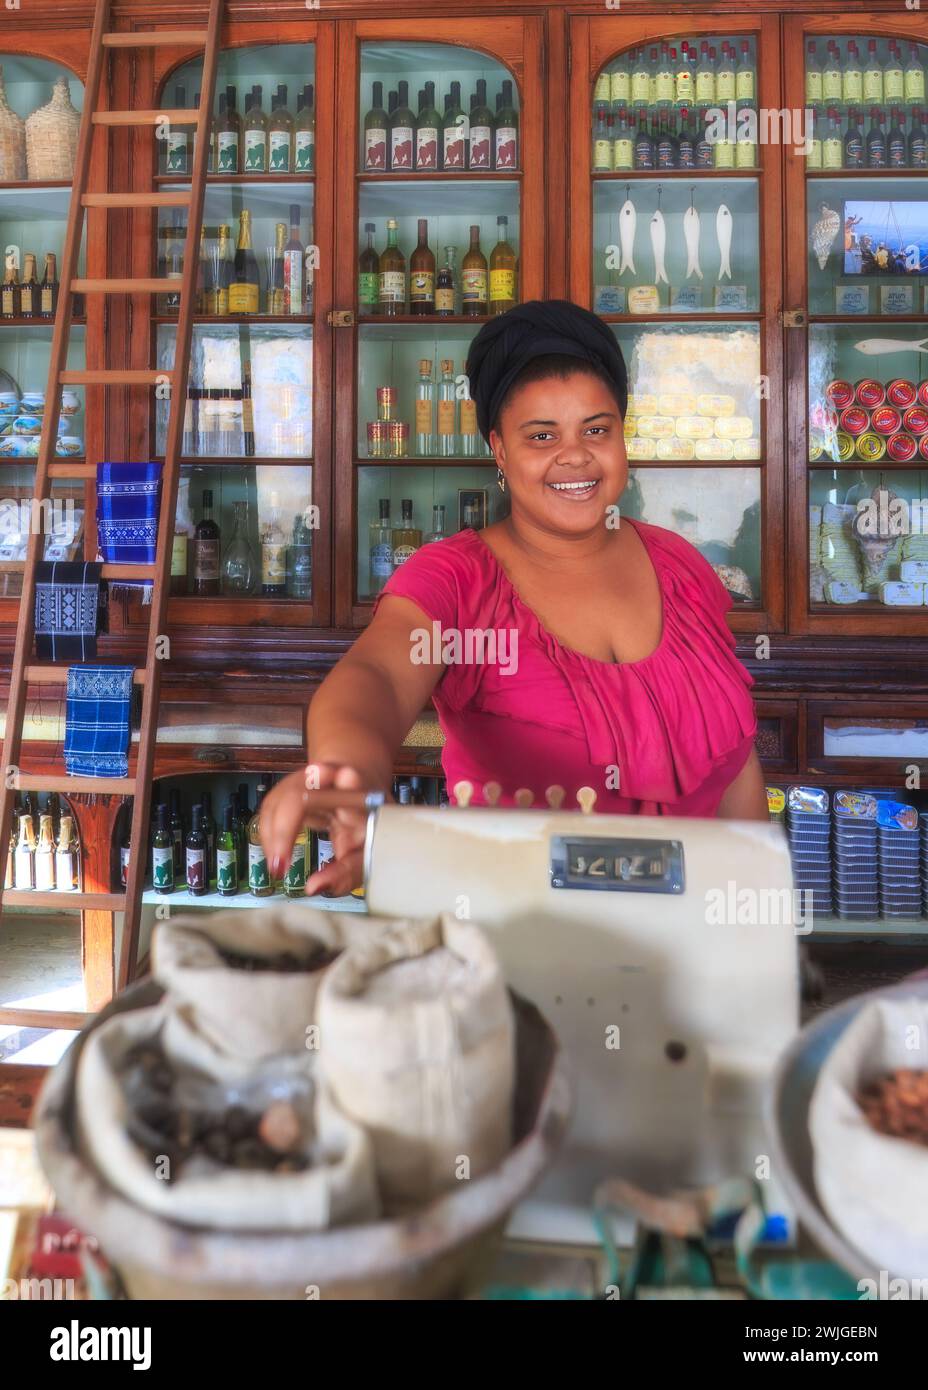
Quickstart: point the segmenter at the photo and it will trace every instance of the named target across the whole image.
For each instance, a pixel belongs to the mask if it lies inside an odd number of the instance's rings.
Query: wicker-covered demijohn
[[[54,82],[51,100],[28,117],[25,124],[28,179],[44,181],[68,179],[72,178],[80,123],[80,114],[72,104],[67,79],[63,75]]]
[[[1,67],[0,68],[0,182],[23,181],[26,177],[26,142],[24,121],[12,110],[7,99]]]

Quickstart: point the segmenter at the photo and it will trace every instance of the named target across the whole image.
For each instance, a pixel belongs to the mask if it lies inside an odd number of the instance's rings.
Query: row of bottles
[[[622,54],[600,73],[594,88],[593,109],[603,104],[617,112],[621,108],[691,108],[695,105],[721,106],[734,101],[737,107],[754,106],[756,99],[756,65],[753,42],[747,39],[717,42],[704,37],[700,42],[683,40],[675,44],[665,41],[650,47],[642,46]]]
[[[313,84],[306,84],[298,95],[295,115],[290,112],[288,86],[280,83],[272,97],[270,113],[265,112],[262,85],[255,85],[245,97],[244,118],[238,111],[236,87],[229,85],[218,97],[218,111],[211,124],[207,172],[218,176],[311,173],[315,171],[315,113]],[[170,129],[163,144],[160,168],[163,175],[185,177],[192,172],[196,137],[192,127],[177,126]],[[177,85],[174,90],[174,108],[187,109],[186,88]],[[192,107],[199,107],[200,95],[197,91]]]
[[[255,453],[254,418],[250,361],[245,361],[242,372],[243,385],[239,388],[204,388],[188,386],[182,442],[182,454],[186,457],[253,457]]]
[[[866,39],[866,53],[862,54],[859,40],[849,37],[842,53],[839,41],[829,39],[823,56],[815,40],[808,42],[806,51],[805,94],[807,105],[880,106],[884,105],[924,106],[926,99],[925,46],[909,42],[905,55],[897,39],[882,40]]]
[[[54,319],[57,308],[59,287],[56,255],[51,252],[45,255],[44,274],[40,281],[37,271],[37,257],[35,253],[24,253],[21,280],[18,248],[13,247],[6,250],[4,276],[0,293],[0,317],[7,319],[17,318],[50,320]]]
[[[418,218],[418,242],[409,259],[408,272],[406,258],[398,244],[398,220],[387,219],[387,244],[379,256],[372,242],[377,228],[374,223],[365,223],[366,243],[360,254],[358,277],[358,313],[394,317],[406,314],[445,317],[460,313],[471,316],[503,313],[514,306],[518,297],[518,258],[508,240],[508,216],[497,216],[498,239],[488,260],[480,248],[480,225],[469,227],[470,244],[461,264],[460,283],[455,266],[457,247],[445,246],[445,264],[436,271],[436,258],[428,243],[428,218]]]
[[[73,818],[69,812],[62,812],[57,794],[51,793],[46,796],[45,807],[40,809],[36,798],[28,792],[15,795],[13,817],[5,877],[5,887],[23,890],[71,892],[80,890],[80,847]]]
[[[259,591],[263,597],[309,599],[312,591],[312,534],[305,514],[296,515],[291,524],[284,521],[277,492],[270,494],[270,509],[261,526],[259,544],[260,560],[256,559],[249,537],[247,502],[233,502],[233,531],[228,545],[223,553],[221,529],[213,516],[213,491],[205,488],[201,498],[201,514],[191,537],[185,529],[176,529],[173,540],[170,593],[177,596],[216,597],[220,595],[243,597]]]
[[[381,498],[378,504],[378,516],[371,521],[369,528],[369,595],[372,597],[379,593],[395,570],[413,556],[423,545],[442,541],[449,534],[446,528],[446,507],[442,504],[433,504],[431,529],[425,536],[414,521],[414,505],[412,499],[401,499],[401,519],[398,525],[392,524],[390,499]],[[484,523],[480,513],[479,504],[475,501],[471,507],[465,507],[463,518],[463,529],[480,529]]]
[[[433,376],[433,360],[424,358],[419,361],[419,375],[416,383],[414,449],[410,450],[410,424],[397,417],[398,390],[395,386],[377,386],[378,419],[367,423],[367,456],[373,459],[396,459],[409,457],[411,452],[418,458],[468,458],[489,457],[491,452],[478,431],[475,405],[468,392],[463,362],[460,378],[455,376],[453,358],[440,358],[440,375],[437,383]]]
[[[812,134],[807,151],[807,168],[829,170],[883,169],[928,169],[928,132],[923,108],[914,105],[908,113],[901,107],[884,108],[875,105],[866,113],[855,105],[843,113],[837,106],[815,107]],[[865,115],[870,121],[865,129]]]
[[[683,169],[751,169],[757,165],[757,132],[755,124],[710,108],[648,111],[623,106],[613,113],[602,102],[594,110],[592,172]]]
[[[372,83],[372,103],[363,120],[363,167],[366,172],[518,169],[519,118],[513,101],[513,82],[505,78],[496,97],[495,112],[488,103],[486,79],[478,79],[467,110],[462,104],[460,81],[452,81],[441,113],[436,106],[436,83],[428,80],[419,92],[417,112],[410,107],[408,81],[400,80],[384,106],[382,81]]]
[[[263,291],[258,257],[253,245],[252,214],[246,207],[240,214],[237,242],[233,248],[229,224],[218,225],[213,236],[210,229],[202,228],[199,254],[195,311],[202,315],[239,317],[263,314],[280,316],[313,314],[314,256],[301,241],[301,211],[299,205],[289,205],[289,222],[276,222],[274,244],[264,247],[265,277]],[[158,312],[166,316],[179,313],[186,229],[176,214],[172,226],[159,229],[158,277],[176,281],[178,289],[158,296]]]

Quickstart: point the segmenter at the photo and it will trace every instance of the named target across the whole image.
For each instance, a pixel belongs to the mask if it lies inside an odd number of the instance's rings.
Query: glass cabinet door
[[[783,473],[779,405],[782,374],[778,315],[780,148],[772,147],[762,114],[779,90],[779,45],[775,25],[735,15],[721,28],[718,16],[684,21],[672,32],[645,17],[573,21],[574,70],[571,91],[571,130],[586,134],[588,157],[572,160],[570,297],[599,313],[612,326],[628,365],[630,394],[625,433],[631,474],[619,505],[627,514],[673,530],[692,542],[713,566],[732,598],[734,627],[765,632],[786,623],[780,555]]]
[[[540,97],[540,33],[536,20],[514,21],[500,40],[493,24],[471,21],[432,25],[430,42],[422,42],[405,21],[359,23],[354,71],[340,93],[339,110],[352,112],[353,122],[339,139],[337,164],[354,167],[355,197],[337,207],[337,301],[353,324],[336,332],[337,533],[354,537],[353,553],[337,556],[337,622],[362,625],[390,574],[421,545],[466,527],[480,528],[499,517],[503,504],[489,450],[479,435],[464,368],[469,346],[479,325],[518,302],[542,294],[544,233],[536,129]]]
[[[793,415],[803,433],[793,464],[793,545],[797,559],[791,602],[798,628],[888,634],[924,632],[928,598],[928,376],[925,335],[928,310],[928,35],[916,16],[875,17],[847,15],[834,25],[822,20],[790,20],[788,43],[796,60],[791,104],[801,101],[814,114],[804,157],[789,170],[792,191],[788,201],[790,302],[801,310],[801,331],[791,334]]]

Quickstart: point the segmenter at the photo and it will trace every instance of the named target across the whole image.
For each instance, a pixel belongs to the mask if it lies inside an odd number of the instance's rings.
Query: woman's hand
[[[327,789],[378,790],[375,780],[355,767],[325,763],[313,763],[281,780],[265,797],[260,811],[259,832],[272,878],[281,878],[286,872],[295,838],[304,826],[324,832],[332,842],[336,858],[307,878],[306,891],[308,895],[323,893],[333,896],[344,896],[361,885],[363,878],[363,851],[368,812],[356,810],[313,810],[313,792]]]

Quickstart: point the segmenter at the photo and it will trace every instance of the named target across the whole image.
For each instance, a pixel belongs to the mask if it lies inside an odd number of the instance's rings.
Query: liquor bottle
[[[216,249],[211,255],[210,285],[206,300],[207,308],[206,312],[218,316],[227,316],[229,312],[229,288],[231,283],[233,267],[233,252],[229,225],[223,224],[218,227],[218,237]]]
[[[740,58],[736,70],[736,101],[739,109],[746,107],[754,107],[756,100],[756,72],[754,62],[751,56],[749,40],[742,40],[740,47]]]
[[[814,169],[821,170],[823,166],[823,145],[826,127],[824,112],[821,107],[813,107],[812,112],[812,127],[807,137],[806,152],[806,167],[810,170]]]
[[[499,315],[514,307],[516,302],[515,278],[516,274],[516,255],[508,241],[508,217],[502,214],[497,216],[498,240],[489,258],[489,307],[491,315]]]
[[[260,839],[259,829],[260,811],[264,788],[259,784],[255,811],[248,824],[247,834],[248,850],[248,887],[253,896],[260,897],[272,896],[273,890],[267,860]]]
[[[840,119],[837,108],[829,107],[827,114],[827,126],[822,145],[822,164],[824,169],[841,169],[843,159],[843,144]]]
[[[315,125],[314,84],[307,84],[298,98],[298,111],[293,126],[293,167],[295,173],[311,173],[315,171]]]
[[[53,319],[56,315],[59,289],[57,274],[57,267],[56,256],[48,252],[45,259],[45,270],[40,292],[40,317],[44,319]]]
[[[287,542],[280,518],[279,495],[272,491],[270,512],[262,535],[261,550],[262,594],[271,597],[281,597],[286,595],[286,556]]]
[[[715,104],[715,71],[710,54],[710,46],[707,40],[702,40],[700,47],[699,59],[696,71],[695,95],[697,104],[711,106]]]
[[[849,40],[847,47],[847,51],[842,80],[842,98],[844,105],[849,107],[859,105],[863,100],[863,69],[857,45],[854,40]]]
[[[671,48],[671,65],[674,75],[674,105],[678,110],[682,107],[691,105],[695,93],[694,72],[690,65],[688,57],[688,45],[683,43],[679,58],[676,49]]]
[[[233,824],[233,834],[235,839],[237,875],[240,884],[247,883],[248,872],[247,829],[250,813],[247,808],[247,794],[243,797],[239,792],[230,794],[230,804],[234,811]]]
[[[242,378],[242,419],[243,453],[246,457],[255,457],[254,419],[251,366],[250,359],[244,363]]]
[[[470,458],[479,456],[482,440],[477,427],[476,406],[468,391],[467,395],[461,398],[459,404],[459,421],[461,456]],[[463,374],[466,363],[462,367]]]
[[[447,245],[444,249],[445,264],[437,271],[435,295],[435,312],[437,316],[444,317],[453,316],[457,310],[457,291],[455,269],[456,247]]]
[[[844,136],[843,149],[843,167],[847,169],[859,169],[865,167],[865,157],[864,142],[860,112],[853,108],[848,114],[848,128]]]
[[[211,280],[212,276],[212,265],[206,242],[206,226],[201,224],[200,244],[198,257],[197,276],[195,295],[196,313],[201,314],[206,314],[210,312],[209,305],[215,301]]]
[[[649,52],[648,69],[648,108],[655,109],[657,102],[657,75],[660,64],[658,47],[652,47]]]
[[[631,170],[634,166],[634,129],[628,108],[623,106],[615,113],[613,131],[613,154],[612,165],[615,170]]]
[[[208,890],[206,837],[201,825],[202,809],[200,804],[193,806],[191,827],[185,839],[185,879],[187,890],[192,896],[204,896]]]
[[[654,105],[666,108],[672,105],[675,97],[675,74],[671,59],[671,52],[666,45],[662,45],[655,77],[655,98]]]
[[[25,813],[19,816],[19,831],[15,848],[14,869],[14,883],[17,890],[35,888],[35,836],[32,814]]]
[[[237,92],[233,86],[227,86],[225,94],[224,121],[221,112],[220,121],[217,127],[217,173],[224,175],[237,175],[241,169],[241,118],[236,107]]]
[[[72,816],[65,814],[61,818],[55,855],[55,877],[58,891],[78,891],[80,884],[79,859],[79,846],[73,826]],[[121,873],[122,871],[122,852],[121,854]],[[126,861],[126,873],[129,866]],[[122,884],[127,883],[127,877]],[[126,849],[128,854],[128,843]]]
[[[904,72],[901,56],[895,40],[889,39],[888,55],[883,74],[884,102],[887,106],[904,102],[905,87]]]
[[[45,813],[52,817],[52,822],[53,838],[56,838],[60,827],[60,802],[58,794],[53,792],[47,795],[46,800]]]
[[[268,254],[267,275],[267,289],[266,312],[269,316],[281,316],[284,312],[284,256],[287,237],[287,228],[285,223],[279,221],[275,226],[275,244],[272,256]]]
[[[174,844],[168,822],[168,807],[162,804],[157,807],[155,827],[152,840],[153,889],[160,894],[168,894],[173,892],[175,884],[175,863]]]
[[[397,220],[390,218],[387,222],[387,245],[379,260],[379,310],[381,315],[393,317],[406,313],[406,263],[405,258],[397,245]]]
[[[924,112],[922,108],[914,107],[912,114],[912,122],[908,140],[908,163],[910,168],[917,169],[923,169],[928,168],[928,135],[924,122]]]
[[[871,124],[866,136],[866,159],[868,168],[885,168],[887,156],[885,134],[883,128],[883,117],[880,108],[874,106],[871,110]],[[838,167],[834,165],[829,165],[826,159],[824,167]]]
[[[194,538],[194,561],[193,594],[197,596],[217,596],[220,591],[219,566],[220,560],[220,528],[212,518],[213,492],[207,488],[202,494],[202,516],[195,529]]]
[[[756,167],[757,157],[757,145],[756,124],[752,122],[741,122],[736,125],[735,154],[735,166],[739,169],[752,169]]]
[[[231,540],[222,562],[221,588],[224,594],[236,597],[247,596],[253,592],[254,584],[254,561],[247,534],[247,502],[237,500],[233,505],[233,530]]]
[[[613,168],[613,143],[611,139],[607,119],[608,114],[606,104],[600,104],[595,108],[593,130],[593,162],[592,167],[594,172],[610,172]]]
[[[174,859],[175,879],[179,880],[183,876],[184,866],[184,846],[186,831],[184,822],[180,792],[175,788],[170,791],[170,827]]]
[[[433,504],[432,513],[432,530],[424,538],[424,544],[430,544],[446,538],[445,521],[445,506],[441,504]]]
[[[432,457],[435,453],[434,420],[434,386],[432,378],[432,370],[433,364],[431,359],[420,359],[419,364],[419,376],[417,387],[415,407],[416,453],[418,457]]]
[[[302,515],[298,515],[294,520],[292,540],[287,550],[286,577],[286,590],[289,597],[299,599],[310,599],[312,594],[312,535]]]
[[[20,294],[17,262],[14,255],[7,255],[3,286],[0,292],[0,317],[11,319],[18,316],[20,304]]]
[[[500,110],[497,116],[495,132],[495,168],[500,169],[516,169],[518,165],[518,115],[513,100],[513,84],[511,79],[504,79],[502,85]]]
[[[379,499],[378,508],[378,517],[371,521],[369,527],[369,593],[372,598],[381,591],[394,570],[393,559],[392,529],[390,518],[390,499]]]
[[[408,560],[421,547],[422,537],[421,531],[413,525],[413,501],[409,499],[401,499],[401,524],[392,531],[392,561],[394,569]],[[443,373],[446,364],[442,362]],[[439,401],[439,412],[442,405]]]
[[[608,104],[611,99],[611,79],[609,69],[603,69],[597,78],[594,86],[593,101],[594,105],[602,103]]]
[[[269,172],[280,174],[291,172],[293,132],[293,119],[287,107],[287,86],[281,85],[272,99],[272,107],[268,125],[268,166]]]
[[[884,91],[883,68],[878,56],[876,39],[869,39],[868,44],[867,58],[863,76],[863,102],[868,105],[882,105],[884,100]]]
[[[462,261],[462,307],[464,315],[479,316],[487,313],[487,262],[480,249],[480,225],[471,225],[470,230],[470,246]]]
[[[38,316],[39,302],[39,290],[36,272],[36,258],[34,253],[26,253],[24,257],[24,266],[22,283],[20,289],[20,304],[19,315],[24,319],[31,319]]]
[[[313,871],[317,871],[335,859],[334,847],[329,837],[321,832],[312,831],[311,840],[311,860]]]
[[[180,289],[183,278],[183,260],[186,235],[186,229],[178,213],[174,213],[170,227],[159,230],[159,236],[162,240],[163,249],[158,272],[164,279],[173,282],[172,287],[158,297],[158,311],[162,314],[178,314],[180,304]]]
[[[492,112],[487,103],[486,80],[480,77],[476,82],[476,99],[470,114],[469,153],[469,166],[471,170],[488,170],[492,168],[494,129],[494,120]]]
[[[34,861],[35,887],[37,891],[53,891],[55,887],[55,843],[51,815],[41,814],[39,832]]]
[[[914,43],[910,43],[908,59],[904,72],[904,99],[906,106],[922,106],[925,100],[926,93],[925,74],[919,58],[918,46]]]
[[[470,133],[470,124],[469,115],[463,110],[461,102],[461,81],[453,80],[450,85],[450,95],[443,122],[443,168],[466,170],[468,164]]]
[[[259,271],[251,239],[251,212],[245,208],[241,213],[239,234],[229,288],[229,314],[235,316],[259,313]]]
[[[734,50],[727,41],[723,41],[721,54],[715,76],[716,100],[718,105],[722,106],[728,102],[736,100],[736,94],[737,88]]]
[[[806,105],[811,107],[820,104],[823,98],[822,85],[822,70],[817,54],[817,46],[815,42],[808,42],[807,47],[805,78],[805,93]]]
[[[364,119],[364,171],[383,172],[388,168],[387,156],[389,123],[387,113],[383,106],[383,85],[381,81],[374,81],[372,85],[372,104]]]
[[[252,173],[268,173],[268,119],[263,110],[263,88],[259,85],[252,89],[249,107],[244,126],[244,161],[243,172]]]
[[[232,896],[238,893],[239,887],[238,858],[238,849],[235,833],[235,811],[231,803],[224,807],[222,826],[217,835],[216,846],[216,872],[217,892],[223,896]]]
[[[376,224],[368,222],[364,226],[367,242],[359,257],[358,280],[358,311],[360,315],[377,314],[379,298],[379,259],[373,244],[373,237]]]
[[[298,205],[290,205],[290,235],[284,251],[284,312],[294,316],[307,313],[306,273],[305,268],[305,249],[300,239],[300,209]]]
[[[421,217],[418,221],[418,240],[417,245],[410,258],[410,313],[414,315],[432,315],[435,311],[435,257],[428,245],[428,220]]]
[[[650,77],[644,48],[638,48],[634,56],[631,77],[631,102],[636,107],[647,107],[650,103]]]
[[[691,111],[686,107],[682,107],[678,116],[680,120],[677,153],[677,167],[684,169],[694,169],[696,165],[696,139]]]
[[[634,169],[639,170],[653,170],[656,166],[656,146],[649,132],[646,110],[642,109],[638,116],[638,127],[634,147]]]
[[[207,852],[206,867],[206,875],[207,885],[211,880],[216,858],[216,845],[217,831],[216,822],[212,812],[212,798],[210,790],[204,790],[201,794],[201,826],[206,839]]]
[[[839,50],[837,44],[830,40],[826,48],[826,56],[822,71],[822,84],[823,102],[828,103],[841,103],[843,88],[843,78]]]
[[[164,147],[163,173],[175,175],[187,175],[189,166],[188,155],[188,127],[170,124]],[[177,85],[174,94],[174,104],[177,109],[186,109],[186,90],[184,86]]]
[[[670,124],[667,111],[662,109],[659,114],[659,130],[657,144],[657,168],[663,170],[670,170],[677,167],[677,143]]]
[[[610,76],[610,99],[614,109],[620,107],[627,107],[631,101],[631,83],[630,54],[626,53],[621,55],[612,69]]]
[[[437,170],[440,166],[441,135],[442,125],[441,117],[435,106],[435,82],[426,80],[424,91],[424,101],[417,118],[416,127],[416,162],[415,166],[417,170]]]
[[[438,384],[437,397],[438,401],[437,416],[437,453],[439,457],[458,457],[457,400],[456,382],[454,378],[453,363],[450,359],[442,359],[440,365],[441,373]]]
[[[409,170],[413,169],[416,119],[408,104],[408,82],[401,79],[398,83],[397,106],[391,121],[390,142],[391,170]]]
[[[307,862],[309,850],[309,834],[307,829],[304,825],[298,832],[292,848],[289,863],[283,880],[284,894],[289,897],[300,897],[304,893],[307,875]]]

